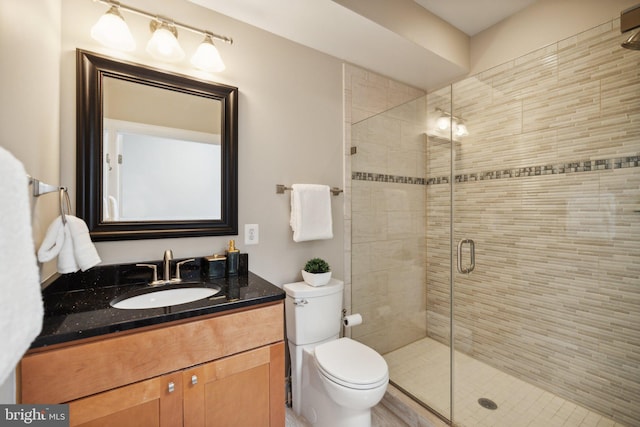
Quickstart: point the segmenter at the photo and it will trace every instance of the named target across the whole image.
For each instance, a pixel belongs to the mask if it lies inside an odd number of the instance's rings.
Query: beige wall
[[[52,185],[60,185],[59,104],[60,70],[59,63],[61,21],[59,0],[33,1],[8,0],[0,3],[0,14],[2,34],[0,38],[0,52],[3,58],[0,62],[0,85],[2,96],[0,107],[0,127],[2,134],[1,144],[23,163],[27,172],[34,177]],[[58,195],[45,195],[32,200],[32,218],[34,238],[37,243],[41,241],[51,220],[58,214]],[[54,270],[44,267],[41,275],[46,278]]]
[[[532,51],[556,42],[601,24],[606,21],[618,17],[621,11],[638,3],[638,0],[538,0],[529,7],[482,32],[471,38],[470,61],[470,75],[473,75]]]
[[[275,193],[275,184],[318,183],[342,187],[342,86],[340,61],[187,2],[140,0],[130,0],[127,4],[152,12],[170,16],[175,20],[233,37],[234,45],[217,44],[228,69],[209,78],[239,88],[239,236],[103,242],[96,245],[105,264],[160,259],[164,249],[172,248],[176,257],[200,256],[224,250],[228,238],[235,238],[240,249],[249,253],[251,270],[277,284],[300,280],[300,270],[307,259],[314,256],[324,257],[331,265],[336,277],[343,278],[343,195],[333,197],[334,240],[294,243],[289,225],[289,194],[279,195]],[[71,188],[73,198],[75,185],[75,48],[111,54],[89,37],[90,28],[107,8],[88,0],[65,0],[62,5],[61,154],[62,181]],[[134,33],[138,46],[135,52],[124,57],[135,62],[202,77],[188,65],[188,57],[177,66],[156,62],[146,55],[144,48],[148,35],[148,20],[126,13],[125,18]],[[253,246],[244,246],[244,226],[247,222],[260,225],[260,244]],[[200,36],[180,30],[179,38],[188,56],[200,41]]]
[[[158,126],[215,134],[221,134],[221,102],[208,98],[131,82],[113,78],[104,78],[103,83],[103,113],[105,118],[120,120]]]
[[[2,98],[0,105],[0,145],[21,161],[29,174],[53,185],[59,184],[59,81],[60,19],[60,0],[41,0],[35,1],[5,0],[0,3],[0,27],[2,35],[0,39],[0,91]],[[43,237],[49,222],[57,215],[57,195],[46,195],[32,201],[32,217],[34,238],[37,242]],[[14,375],[10,375],[4,384],[0,385],[0,403],[15,403]],[[46,270],[41,273],[45,276],[51,272]]]
[[[398,34],[459,67],[460,70],[469,70],[469,48],[470,40],[468,35],[422,7],[412,0],[395,0],[391,2],[384,0],[333,0],[338,3]]]

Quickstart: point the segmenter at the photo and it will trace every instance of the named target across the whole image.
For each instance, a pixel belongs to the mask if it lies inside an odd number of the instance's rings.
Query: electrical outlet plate
[[[246,245],[254,245],[259,243],[259,224],[245,224],[244,243]]]

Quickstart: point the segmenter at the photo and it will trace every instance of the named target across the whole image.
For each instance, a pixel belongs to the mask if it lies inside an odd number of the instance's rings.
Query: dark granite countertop
[[[220,287],[221,291],[211,297],[188,303],[159,308],[145,309],[117,309],[110,306],[110,302],[124,293],[147,287],[151,276],[150,269],[130,264],[93,267],[90,271],[55,276],[47,282],[43,291],[43,298],[45,310],[42,331],[31,345],[31,349],[57,344],[188,318],[282,300],[286,292],[251,272],[246,275],[233,276],[219,279],[201,279],[200,258],[195,262],[182,265],[181,271],[184,282],[201,282],[201,286],[212,287]],[[160,265],[159,260],[151,262]]]

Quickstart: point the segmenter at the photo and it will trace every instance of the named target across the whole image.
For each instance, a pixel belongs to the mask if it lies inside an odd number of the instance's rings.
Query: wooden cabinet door
[[[219,427],[251,426],[255,427],[284,426],[284,345],[279,343],[221,359],[184,371],[183,377],[184,387],[184,427],[214,426]]]
[[[143,381],[73,401],[69,403],[70,421],[70,426],[87,427],[137,427],[141,426],[150,427],[175,427],[182,426],[183,413],[182,400],[182,372],[177,372]]]

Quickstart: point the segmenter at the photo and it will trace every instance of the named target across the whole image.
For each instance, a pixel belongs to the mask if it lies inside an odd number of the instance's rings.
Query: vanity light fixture
[[[119,11],[118,6],[112,5],[109,10],[105,13],[91,29],[91,37],[104,45],[118,50],[127,51],[133,51],[137,45],[127,25]]]
[[[207,33],[203,42],[198,47],[190,62],[197,68],[205,71],[214,72],[220,72],[225,69],[225,65],[218,51],[213,42],[211,35]]]
[[[150,55],[156,59],[172,62],[176,62],[181,60],[184,58],[185,54],[177,39],[177,31],[175,26],[160,20],[152,20],[150,23],[150,27],[152,35],[146,46],[146,50]]]
[[[448,112],[443,110],[440,108],[436,108],[436,110],[440,115],[436,121],[437,128],[441,131],[445,131],[452,127],[453,133],[455,136],[460,137],[468,136],[469,134],[468,129],[462,118],[455,116]]]
[[[197,68],[211,72],[218,72],[224,70],[225,66],[219,53],[214,44],[214,39],[230,44],[234,41],[229,37],[223,36],[144,11],[113,0],[92,0],[107,5],[111,7],[92,28],[92,37],[107,47],[131,51],[135,49],[135,42],[120,12],[125,11],[149,18],[152,35],[146,47],[147,52],[156,59],[173,62],[182,60],[185,55],[177,40],[177,27],[204,36],[204,40],[199,46],[191,59],[191,63]],[[112,43],[109,39],[128,39],[128,43]],[[110,27],[104,27],[103,20],[117,22]]]

